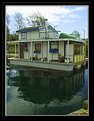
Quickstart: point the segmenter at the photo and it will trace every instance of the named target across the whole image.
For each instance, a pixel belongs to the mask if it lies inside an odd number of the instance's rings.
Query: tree
[[[6,40],[9,41],[10,41],[10,32],[8,26],[6,28],[6,37],[7,35]]]
[[[16,25],[17,29],[21,29],[21,28],[25,27],[24,20],[24,19],[21,13],[15,13],[15,17]]]
[[[7,13],[6,18],[6,29],[7,41],[11,40],[10,39],[10,34],[9,25],[10,21],[10,17]]]
[[[45,25],[45,23],[46,19],[39,13],[34,13],[33,15],[29,15],[28,19],[27,17],[28,25],[33,26],[31,25],[36,26]]]
[[[71,35],[74,35],[75,37],[80,39],[80,33],[77,31],[73,31]]]
[[[9,26],[10,21],[10,17],[7,13],[6,18],[6,25]]]
[[[11,34],[10,37],[10,41],[14,41],[18,40],[18,35],[14,34]]]

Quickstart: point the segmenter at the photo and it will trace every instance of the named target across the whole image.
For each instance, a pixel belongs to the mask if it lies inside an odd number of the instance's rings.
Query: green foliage
[[[15,44],[10,44],[12,45],[8,44],[7,44],[6,48],[8,49],[6,49],[8,54],[14,54],[15,52]],[[18,45],[16,43],[16,53],[18,53]]]
[[[61,33],[59,37],[60,38],[71,38],[75,39],[76,37],[65,33]]]
[[[14,34],[11,34],[11,41],[15,41],[18,40],[18,35]]]
[[[14,41],[18,40],[18,35],[14,34],[7,34],[7,41]]]
[[[73,35],[77,38],[80,38],[80,33],[77,31],[73,31],[72,34]]]
[[[7,41],[11,40],[10,39],[10,34],[7,34]]]

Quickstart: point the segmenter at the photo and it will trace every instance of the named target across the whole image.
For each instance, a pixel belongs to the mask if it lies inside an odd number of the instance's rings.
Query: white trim
[[[33,54],[32,53],[32,47],[33,43],[31,42],[30,46],[30,50],[29,50],[31,61],[32,61]]]
[[[77,42],[82,43],[80,42],[84,43],[86,43],[80,40],[67,38],[60,39],[58,38],[51,38],[50,40],[48,39],[30,39],[24,40],[12,41],[10,41],[6,42],[10,44],[15,43],[26,42],[30,42],[33,41],[31,42],[42,41],[70,41]]]
[[[49,62],[49,40],[48,42],[48,64]]]
[[[67,63],[69,63],[69,41],[67,41],[67,46],[68,44],[67,49],[68,53],[67,51],[68,54],[67,55]]]

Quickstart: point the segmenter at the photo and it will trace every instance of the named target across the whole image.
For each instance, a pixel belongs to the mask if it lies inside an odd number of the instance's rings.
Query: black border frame
[[[5,91],[5,81],[4,83],[5,77],[4,78],[5,74],[5,61],[4,63],[5,57],[4,55],[5,51],[5,40],[4,42],[5,38],[5,15],[4,17],[5,13],[5,5],[50,5],[48,4],[53,5],[89,5],[89,30],[89,32],[92,27],[92,25],[90,25],[92,22],[93,21],[94,23],[94,17],[92,17],[92,19],[91,20],[90,16],[93,16],[94,13],[93,12],[93,7],[94,7],[92,3],[93,2],[68,2],[70,3],[62,2],[50,2],[52,3],[46,2],[48,3],[40,2],[35,3],[33,2],[17,2],[19,3],[15,2],[3,2],[2,5],[2,42],[1,44],[2,48],[1,46],[2,50],[2,59],[1,57],[2,64],[1,69],[2,67],[2,84],[1,82],[2,88],[2,99],[1,106],[3,106],[0,115],[1,113],[1,117],[6,119],[5,112],[4,113],[5,105],[5,95],[4,97]],[[89,63],[92,63],[90,64],[89,65],[89,71],[92,70],[93,70],[93,65],[92,67],[93,62],[94,62],[92,57],[93,53],[93,51],[91,49],[91,44],[92,46],[91,40],[94,38],[90,38],[93,35],[90,31],[89,33]],[[90,99],[89,103],[90,103],[89,110],[89,114],[88,118],[87,116],[85,117],[81,116],[82,120],[89,120],[87,119],[91,120],[90,119],[92,120],[94,113],[91,108],[92,106],[90,98],[89,101]],[[92,73],[89,73],[89,81],[90,79],[89,85],[89,89],[91,85],[93,86],[93,82],[94,82],[92,79],[93,75],[92,77]],[[73,117],[69,116],[68,118],[71,118],[75,120],[75,117],[77,121],[78,117],[77,115],[77,119],[74,115]],[[90,94],[89,92],[89,97],[93,97],[91,95],[93,90],[91,91],[89,90]],[[67,119],[66,116],[63,118]],[[56,116],[55,118],[57,118]]]

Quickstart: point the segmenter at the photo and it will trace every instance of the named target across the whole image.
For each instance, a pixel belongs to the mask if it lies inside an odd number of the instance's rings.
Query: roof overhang
[[[62,38],[58,39],[60,38],[52,38],[50,39],[36,39],[28,40],[24,40],[12,41],[8,41],[7,44],[11,44],[20,43],[22,42],[23,43],[36,42],[40,42],[53,41],[61,41],[66,42],[67,41],[77,43],[86,43],[83,41],[69,38],[65,38],[61,39]]]
[[[8,41],[7,44],[11,44],[22,43],[28,43],[32,41]]]

